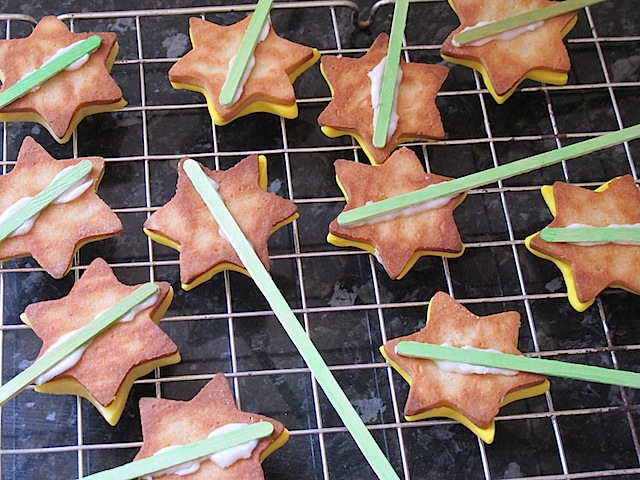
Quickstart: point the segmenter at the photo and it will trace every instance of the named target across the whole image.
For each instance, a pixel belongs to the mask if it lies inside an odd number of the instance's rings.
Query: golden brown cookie
[[[218,225],[183,169],[183,158],[178,167],[178,182],[175,196],[165,205],[151,215],[144,225],[144,232],[155,241],[180,251],[180,276],[183,289],[188,290],[208,280],[223,270],[233,270],[248,274],[231,244],[222,237]],[[267,175],[265,156],[250,155],[226,171],[210,170],[201,165],[203,172],[219,185],[219,192],[228,208],[264,265],[268,270],[269,266],[268,237],[276,230],[297,218],[297,209],[294,203],[266,190]]]
[[[171,303],[173,291],[167,282],[155,282],[160,289],[156,297],[150,297],[153,304],[138,312],[130,322],[115,324],[93,339],[76,364],[36,387],[37,392],[79,395],[91,401],[110,424],[115,425],[120,418],[133,382],[156,368],[180,362],[180,356],[174,343],[157,325]],[[91,263],[83,275],[74,285],[68,295],[60,299],[40,302],[28,305],[21,317],[22,322],[30,326],[43,343],[39,356],[43,355],[46,350],[64,334],[79,329],[93,321],[96,316],[118,303],[140,286],[127,286],[119,282],[106,262],[99,258]]]
[[[371,81],[368,75],[387,54],[389,36],[385,33],[381,33],[363,57],[355,58],[332,56],[323,56],[321,60],[321,70],[332,92],[332,100],[319,116],[318,121],[323,132],[330,137],[349,135],[356,139],[368,157],[372,164],[382,164],[396,147],[400,143],[417,140],[432,140],[444,138],[444,130],[438,109],[435,102],[436,96],[448,73],[448,69],[442,66],[400,61],[402,75],[398,90],[397,110],[398,118],[397,127],[382,149],[373,146],[373,119],[374,111],[371,100]]]
[[[167,474],[156,477],[163,480],[210,480],[265,479],[261,464],[266,457],[286,443],[289,436],[288,432],[280,422],[261,415],[243,412],[236,407],[233,395],[223,374],[219,373],[213,377],[191,401],[178,401],[154,398],[141,398],[140,404],[143,444],[134,461],[152,456],[161,449],[176,445],[187,445],[206,439],[212,431],[229,424],[250,424],[262,421],[270,422],[275,428],[271,436],[259,440],[248,458],[242,458],[223,468],[208,458],[199,463],[198,471],[182,476]]]
[[[460,194],[450,199],[438,200],[427,210],[425,205],[415,207],[419,210],[408,210],[385,221],[357,226],[340,226],[335,218],[329,226],[328,242],[337,246],[351,246],[363,249],[376,256],[392,279],[402,278],[422,255],[433,255],[455,257],[463,255],[464,249],[452,212],[464,200],[465,194]],[[337,160],[335,164],[337,181],[347,200],[344,211],[420,189],[450,179],[438,175],[426,174],[420,161],[411,149],[400,148],[381,166],[366,165],[347,160]]]
[[[216,125],[224,125],[239,117],[256,112],[267,112],[287,118],[296,118],[298,114],[295,93],[292,84],[298,76],[308,69],[319,59],[320,55],[316,49],[295,43],[278,36],[271,26],[264,41],[258,43],[254,52],[255,64],[238,100],[230,106],[223,106],[218,99],[227,75],[230,59],[237,54],[242,39],[250,21],[251,14],[241,21],[230,26],[222,26],[194,17],[190,19],[190,37],[194,48],[175,63],[169,71],[169,78],[174,88],[197,91],[205,95],[211,117]]]
[[[453,41],[453,37],[465,29],[474,27],[483,22],[488,22],[510,17],[557,3],[549,0],[516,0],[504,1],[482,0],[448,0],[460,20],[461,25],[450,34],[443,44],[441,54],[445,60],[475,69],[482,75],[486,86],[491,94],[498,103],[502,103],[510,97],[521,82],[527,79],[557,85],[563,85],[567,82],[570,65],[570,60],[563,39],[573,27],[578,19],[575,13],[570,13],[549,19],[533,26],[534,30],[513,32],[507,32],[502,36],[481,45],[469,44],[457,47]]]
[[[117,235],[123,228],[119,219],[99,197],[96,192],[104,171],[105,160],[100,157],[93,157],[57,160],[52,157],[32,137],[26,137],[20,149],[16,164],[12,171],[0,177],[0,213],[5,211],[16,202],[25,197],[33,197],[46,188],[60,171],[83,160],[90,160],[94,165],[86,180],[92,180],[93,184],[79,197],[67,203],[59,204],[51,204],[41,211],[31,231],[26,234],[7,238],[0,242],[0,260],[4,261],[11,258],[31,255],[53,278],[60,279],[69,271],[74,253],[84,244]]]
[[[456,347],[468,346],[480,349],[493,349],[503,353],[521,355],[516,346],[520,324],[520,315],[516,312],[507,312],[481,317],[475,315],[444,292],[439,292],[430,300],[425,327],[413,334],[389,340],[381,349],[382,354],[410,385],[410,389],[404,411],[406,419],[410,421],[443,416],[459,421],[486,442],[492,443],[495,432],[495,418],[502,406],[517,400],[542,394],[549,389],[549,383],[544,376],[522,372],[512,375],[504,375],[500,373],[463,373],[441,369],[434,360],[405,357],[395,353],[395,346],[402,341],[413,341],[439,345],[446,344]]]
[[[597,295],[608,287],[618,287],[640,295],[640,245],[605,244],[588,246],[572,243],[554,243],[542,241],[539,232],[526,238],[525,245],[533,254],[556,263],[563,275],[567,286],[569,302],[577,311],[584,311],[594,302]],[[574,224],[602,227],[613,225],[629,225],[640,224],[640,192],[631,175],[627,175],[611,180],[595,190],[596,191],[557,181],[551,186],[542,187],[542,195],[555,218],[547,227],[561,228]]]
[[[120,89],[109,73],[119,51],[115,33],[71,33],[64,23],[52,16],[47,16],[40,21],[29,36],[23,39],[0,40],[0,78],[2,85],[0,92],[15,84],[24,76],[40,68],[47,58],[53,55],[61,49],[93,35],[99,35],[103,41],[100,47],[90,55],[88,61],[76,71],[65,70],[43,83],[36,91],[31,92],[0,109],[0,121],[23,121],[36,122],[44,126],[58,142],[63,143],[69,140],[73,131],[81,120],[88,115],[116,110],[127,105]]]

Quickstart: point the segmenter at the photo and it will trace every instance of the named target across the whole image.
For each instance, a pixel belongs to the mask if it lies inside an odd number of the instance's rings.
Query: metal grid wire
[[[377,347],[388,338],[411,333],[423,325],[426,306],[434,292],[443,289],[480,315],[515,309],[522,314],[521,349],[531,355],[640,370],[640,337],[631,322],[640,310],[636,296],[618,291],[606,291],[584,315],[571,311],[557,273],[523,249],[524,236],[547,224],[549,214],[532,215],[531,210],[547,211],[539,198],[538,187],[557,179],[592,187],[626,172],[638,179],[632,144],[589,156],[578,168],[571,162],[472,192],[455,214],[467,249],[462,259],[423,258],[405,280],[391,282],[370,254],[325,245],[326,225],[341,209],[344,201],[334,183],[331,162],[336,158],[366,159],[350,139],[326,140],[312,122],[329,100],[327,88],[304,88],[304,83],[320,76],[317,67],[297,81],[300,120],[268,119],[274,127],[258,135],[255,145],[237,146],[226,133],[230,128],[210,125],[202,148],[177,147],[171,152],[165,118],[189,123],[191,114],[207,116],[206,106],[196,94],[173,98],[150,78],[167,70],[183,52],[160,54],[152,31],[177,21],[176,36],[193,14],[230,23],[254,7],[250,4],[189,9],[70,14],[60,16],[74,30],[118,30],[121,54],[113,70],[131,104],[120,112],[98,116],[129,125],[140,144],[128,153],[97,143],[108,151],[106,180],[121,171],[132,200],[111,182],[102,189],[125,224],[126,240],[92,244],[76,255],[70,277],[56,284],[28,259],[6,262],[0,273],[0,292],[3,303],[0,337],[4,378],[15,375],[36,354],[39,343],[15,318],[28,302],[62,296],[95,256],[104,255],[123,282],[170,279],[177,286],[177,255],[138,237],[142,222],[171,196],[158,187],[164,175],[174,187],[176,161],[186,154],[218,168],[227,168],[242,156],[258,152],[269,157],[270,188],[297,203],[301,218],[276,236],[271,258],[273,276],[399,474],[407,478],[640,478],[639,406],[634,391],[553,379],[550,394],[504,407],[498,419],[496,443],[487,446],[459,425],[444,418],[408,423],[401,415],[408,388],[378,355]],[[218,370],[228,374],[240,407],[280,419],[291,430],[291,442],[264,463],[267,478],[373,478],[358,451],[248,278],[227,272],[190,293],[176,291],[176,301],[161,325],[178,342],[185,366],[166,367],[135,383],[132,397],[153,395],[187,400]],[[476,73],[455,66],[439,98],[448,140],[410,146],[424,158],[426,170],[456,177],[636,123],[633,97],[640,95],[639,68],[640,22],[621,20],[621,29],[601,35],[597,7],[580,12],[579,25],[566,42],[574,65],[568,86],[556,87],[528,83],[504,106],[496,108]],[[1,478],[77,478],[131,460],[141,443],[136,401],[130,399],[120,424],[111,430],[85,400],[39,396],[29,389],[2,408]],[[277,2],[272,17],[279,34],[298,42],[296,24],[316,25],[308,35],[323,34],[322,54],[362,55],[376,32],[389,30],[390,2],[375,3],[369,20],[351,1]],[[439,43],[457,23],[444,0],[412,1],[404,51],[405,60],[438,62]],[[86,155],[95,144],[85,119],[67,147],[51,147],[58,158]],[[20,139],[31,127],[3,126],[2,172],[13,166]],[[24,16],[6,16],[5,38],[24,36],[36,21]],[[211,345],[179,331],[202,326],[216,339]],[[215,292],[218,308],[200,309],[198,303]],[[635,16],[634,2],[617,0],[618,8]],[[351,23],[354,15],[374,33],[361,32]],[[129,254],[127,242],[137,239],[143,251]],[[323,183],[312,190],[306,183],[318,175]],[[593,111],[604,111],[604,117],[588,117]]]

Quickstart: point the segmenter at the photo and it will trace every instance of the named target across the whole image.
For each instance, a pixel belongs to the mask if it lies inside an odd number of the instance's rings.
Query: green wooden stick
[[[560,2],[538,9],[521,14],[506,18],[484,25],[475,27],[461,32],[454,36],[453,40],[456,44],[463,45],[467,44],[514,29],[581,9],[588,6],[603,2],[604,0],[565,0]]]
[[[197,162],[188,158],[183,164],[184,170],[209,209],[225,235],[231,242],[243,264],[263,294],[285,330],[307,364],[309,368],[373,469],[380,479],[389,480],[399,478],[365,426],[314,345],[310,339],[250,244],[220,197]]]
[[[401,53],[402,39],[405,28],[408,8],[409,4],[408,0],[396,0],[393,17],[389,42],[385,66],[383,74],[376,122],[374,126],[373,145],[377,148],[383,148],[386,144],[391,114],[393,105]]]
[[[241,427],[236,430],[161,453],[108,470],[84,477],[83,480],[133,480],[156,472],[211,455],[224,450],[255,440],[267,437],[273,433],[274,427],[270,422],[262,421]]]
[[[220,94],[219,101],[224,106],[228,106],[232,104],[240,83],[248,64],[249,60],[255,49],[262,29],[270,12],[273,0],[258,0],[256,7],[244,36],[243,37],[239,49],[232,66],[228,73]]]
[[[375,217],[400,210],[407,207],[429,201],[438,198],[455,195],[471,189],[489,184],[547,166],[613,146],[640,137],[640,124],[554,150],[516,161],[445,182],[431,185],[423,189],[411,192],[343,212],[337,218],[338,224],[345,226],[354,225],[371,219]]]
[[[87,160],[84,159],[64,172],[54,181],[43,190],[10,215],[0,226],[0,242],[4,240],[13,232],[33,216],[43,210],[59,196],[85,176],[91,172],[93,165],[91,161]]]
[[[28,93],[30,90],[46,81],[59,73],[86,54],[89,54],[98,49],[101,44],[101,37],[97,35],[93,35],[65,52],[57,58],[43,65],[42,67],[31,73],[13,85],[9,87],[0,94],[0,109]]]
[[[72,335],[58,346],[48,351],[25,370],[0,387],[0,406],[15,396],[41,375],[45,373],[74,351],[101,333],[136,306],[158,291],[158,287],[153,283],[146,283],[112,307],[102,313],[90,323]]]
[[[597,242],[609,243],[618,242],[640,242],[640,227],[575,227],[570,228],[545,228],[539,233],[543,241],[555,243],[556,242],[586,243]]]
[[[399,355],[416,358],[426,358],[458,362],[488,367],[512,370],[600,383],[635,388],[640,388],[640,373],[605,368],[523,356],[438,345],[404,341],[397,344],[396,351]]]

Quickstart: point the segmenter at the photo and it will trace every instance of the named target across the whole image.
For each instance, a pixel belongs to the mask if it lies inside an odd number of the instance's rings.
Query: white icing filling
[[[70,202],[76,199],[84,193],[92,184],[94,180],[87,180],[88,174],[72,185],[54,200],[50,203],[55,204],[62,204]],[[27,203],[32,197],[22,197],[0,214],[0,224],[7,220],[11,215]],[[40,213],[36,213],[11,233],[8,237],[24,235],[31,231]],[[58,173],[51,182],[52,184],[63,172],[72,167],[67,167]]]
[[[373,110],[373,124],[375,128],[379,111],[383,74],[386,63],[387,56],[384,56],[377,66],[367,74],[371,81],[371,88],[370,90],[371,102]],[[386,138],[388,142],[395,132],[399,118],[397,111],[397,107],[400,82],[401,84],[403,73],[399,65],[397,75],[392,109]]]
[[[241,459],[248,459],[259,442],[255,439],[234,447],[216,453],[210,456],[210,459],[222,468],[226,468]],[[238,423],[230,423],[218,428],[209,434],[208,437],[209,438],[231,432],[243,427],[246,424]]]
[[[250,458],[258,443],[257,439],[223,450],[212,455],[181,464],[161,471],[156,472],[151,475],[143,477],[146,480],[168,474],[174,474],[180,476],[188,475],[195,472],[200,468],[200,464],[208,458],[215,463],[221,468],[226,468],[232,465],[239,460]],[[207,437],[210,438],[234,431],[247,425],[242,423],[231,423],[222,426],[211,432]],[[159,450],[153,455],[157,455],[163,452],[173,450],[183,445],[170,445]]]
[[[497,374],[509,376],[513,376],[518,374],[518,371],[498,368],[494,368],[481,366],[458,362],[443,360],[434,360],[433,360],[441,370],[463,374]],[[459,348],[470,350],[477,350],[495,353],[503,353],[493,349],[480,349],[466,345]],[[447,341],[441,345],[444,346],[451,346]]]
[[[567,243],[571,243],[578,246],[591,246],[611,244],[623,245],[636,246],[640,245],[640,242],[628,241],[616,241],[612,242],[565,242]],[[608,228],[640,228],[640,222],[635,224],[611,224],[606,227]],[[565,228],[595,228],[591,225],[574,223],[566,226]]]
[[[36,385],[40,385],[48,381],[76,365],[80,360],[84,352],[92,342],[91,340],[80,347],[64,358],[53,367],[39,377],[35,382]],[[117,323],[125,323],[131,321],[141,311],[150,307],[158,301],[159,297],[159,292],[157,292],[135,306],[119,319]],[[63,334],[43,353],[43,355],[61,344],[80,329],[76,329]],[[95,315],[94,320],[106,311],[104,310]]]
[[[79,40],[66,47],[60,49],[52,55],[48,57],[46,57],[41,67],[41,68],[45,66],[71,49],[77,45],[83,42],[85,40]],[[87,53],[64,69],[67,71],[74,71],[80,68],[88,61],[90,54]]]
[[[6,221],[13,213],[17,211],[23,206],[34,197],[23,197],[18,200],[13,204],[6,209],[0,216],[0,224]],[[7,236],[10,237],[24,235],[30,232],[35,222],[39,215],[37,212],[35,215],[31,217],[16,229],[10,234]]]
[[[36,379],[35,385],[40,385],[48,381],[76,365],[91,342],[90,341],[85,344],[74,351]],[[48,352],[48,351],[57,347],[78,331],[80,329],[76,329],[65,333],[58,338],[44,353]]]
[[[541,28],[544,24],[543,20],[537,22],[519,27],[508,30],[504,32],[486,37],[464,45],[465,46],[482,46],[494,40],[502,40],[506,41],[514,39],[523,34]],[[467,27],[458,32],[458,34],[474,28],[494,23],[494,21],[482,21],[473,26]],[[462,46],[452,38],[452,45],[456,48]]]
[[[355,227],[366,225],[371,225],[396,219],[400,217],[405,217],[425,212],[426,211],[441,208],[448,204],[455,197],[451,196],[452,197],[443,197],[413,205],[391,212],[373,217],[369,219],[348,226]],[[364,204],[369,205],[374,202],[369,201]]]
[[[222,104],[226,107],[230,107],[237,102],[242,94],[244,85],[245,85],[255,65],[255,54],[252,53],[248,61],[242,77],[239,83],[231,103],[227,104]],[[267,18],[262,28],[258,39],[258,43],[264,41],[267,37],[271,26],[270,17]],[[226,79],[222,89],[224,89],[228,80],[228,74],[234,64],[237,54],[230,58]]]

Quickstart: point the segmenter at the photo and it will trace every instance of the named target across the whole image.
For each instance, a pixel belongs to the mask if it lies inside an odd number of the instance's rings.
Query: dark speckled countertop
[[[100,155],[108,160],[99,194],[118,214],[126,228],[121,236],[83,246],[68,277],[54,281],[30,258],[8,261],[0,271],[2,372],[5,380],[27,367],[39,351],[40,340],[18,320],[27,303],[64,296],[85,267],[99,255],[111,263],[120,281],[132,284],[154,279],[170,281],[177,294],[162,326],[179,347],[183,360],[135,383],[120,423],[111,428],[88,402],[69,396],[42,395],[28,389],[2,408],[0,456],[2,479],[72,479],[131,461],[141,442],[137,400],[145,395],[189,400],[215,372],[227,373],[242,409],[281,420],[292,433],[289,443],[263,462],[267,479],[368,479],[374,476],[323,394],[317,392],[300,357],[250,278],[234,273],[220,275],[189,293],[180,290],[176,251],[148,242],[141,227],[148,214],[173,196],[178,158],[195,154],[202,162],[227,169],[247,152],[264,152],[268,158],[270,190],[297,202],[301,218],[294,224],[277,232],[270,241],[272,274],[357,410],[400,475],[416,479],[589,478],[640,478],[638,430],[640,398],[634,390],[552,378],[551,393],[502,408],[493,445],[483,444],[463,426],[443,418],[408,424],[401,415],[408,388],[397,373],[391,373],[377,349],[385,339],[408,334],[423,326],[427,302],[439,290],[449,292],[480,316],[515,309],[523,318],[519,348],[525,352],[539,351],[553,358],[640,371],[640,297],[620,290],[606,290],[584,314],[573,310],[566,299],[564,283],[556,267],[526,252],[522,239],[546,225],[551,219],[538,187],[560,179],[592,187],[621,174],[637,174],[640,156],[638,141],[509,180],[471,194],[454,214],[467,250],[459,259],[422,258],[404,279],[392,282],[372,257],[359,251],[330,247],[325,241],[328,224],[345,205],[334,179],[333,160],[364,158],[347,137],[327,139],[315,123],[330,94],[317,65],[296,80],[300,118],[282,121],[273,115],[255,114],[214,130],[200,94],[172,90],[166,75],[174,60],[189,50],[187,11],[133,16],[127,8],[201,7],[204,1],[0,1],[0,12],[28,14],[38,19],[47,14],[85,13],[73,22],[76,31],[116,31],[121,48],[113,73],[130,105],[121,111],[89,117],[81,122],[74,141],[58,146],[43,128],[30,124],[2,125],[3,165],[12,165],[24,136],[32,135],[56,157]],[[447,133],[447,141],[411,146],[434,173],[456,177],[578,141],[595,132],[605,132],[640,123],[640,18],[635,0],[611,0],[579,14],[578,24],[567,39],[572,64],[568,86],[548,88],[528,81],[504,106],[496,105],[469,69],[454,65],[437,101]],[[271,13],[278,34],[328,53],[362,54],[379,32],[388,30],[392,6],[381,6],[367,31],[353,26],[351,9],[314,1],[313,7],[295,4]],[[411,2],[406,38],[410,60],[441,64],[438,46],[459,23],[445,0]],[[229,24],[245,15],[229,11],[205,15],[208,20]],[[27,36],[32,26],[11,21],[12,36]],[[93,17],[94,10],[122,12]]]

